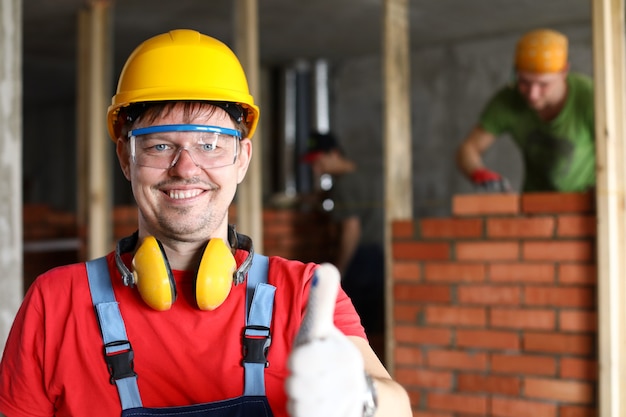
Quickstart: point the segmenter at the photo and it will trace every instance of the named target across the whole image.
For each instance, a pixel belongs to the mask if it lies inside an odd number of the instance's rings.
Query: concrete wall
[[[2,57],[0,68],[0,124],[0,187],[0,268],[2,275],[0,282],[0,352],[4,350],[5,341],[21,299],[22,285],[22,240],[21,189],[22,185],[21,176],[22,143],[21,130],[22,99],[21,90],[21,11],[22,4],[21,0],[11,0],[0,3],[0,15],[3,19],[0,24],[0,53]]]
[[[472,191],[472,186],[458,171],[454,162],[456,148],[474,125],[484,104],[497,89],[510,80],[514,47],[521,32],[512,32],[412,50],[411,71],[414,217],[449,215],[450,199],[456,193]],[[382,105],[381,62],[378,57],[363,57],[336,63],[333,70],[333,112],[332,123],[347,152],[362,167],[361,172],[371,180],[373,187],[382,188]],[[523,173],[521,161],[516,147],[508,137],[501,137],[485,156],[486,165],[508,177],[515,189],[519,190]],[[592,75],[591,27],[589,23],[563,26],[552,26],[568,35],[570,42],[570,60],[572,70]]]

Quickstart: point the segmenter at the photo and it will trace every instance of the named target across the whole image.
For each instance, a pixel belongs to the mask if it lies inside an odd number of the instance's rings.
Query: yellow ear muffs
[[[156,310],[163,311],[170,309],[176,298],[176,289],[170,267],[166,255],[160,242],[152,236],[148,236],[144,240],[136,252],[132,261],[134,282],[143,300],[151,307]]]
[[[169,310],[176,299],[177,293],[175,282],[166,254],[161,243],[152,236],[146,237],[136,251],[132,261],[132,272],[122,263],[121,254],[132,251],[138,241],[138,232],[119,241],[116,250],[116,263],[125,286],[136,286],[144,302],[154,309],[160,311]],[[246,250],[250,253],[238,271],[235,259],[229,246],[221,238],[212,238],[207,245],[204,250],[196,276],[196,301],[199,308],[203,310],[213,310],[221,305],[230,293],[232,286],[243,282],[251,263],[253,250],[251,242],[247,236],[236,234],[235,246]]]
[[[196,280],[196,299],[198,307],[203,310],[213,310],[220,306],[225,300],[229,294],[233,283],[233,277],[236,267],[236,261],[230,249],[222,239],[218,238],[211,238],[204,251],[198,270]]]

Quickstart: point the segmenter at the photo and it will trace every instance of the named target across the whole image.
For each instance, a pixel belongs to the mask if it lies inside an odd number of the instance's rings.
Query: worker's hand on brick
[[[322,264],[317,269],[311,285],[307,311],[288,362],[291,373],[285,384],[288,397],[288,410],[291,417],[359,417],[363,415],[364,394],[367,390],[362,356],[356,346],[333,325],[334,308],[340,281],[340,274],[332,264]]]
[[[485,168],[479,168],[472,172],[470,178],[479,191],[488,192],[510,192],[511,189],[509,181],[498,173]]]

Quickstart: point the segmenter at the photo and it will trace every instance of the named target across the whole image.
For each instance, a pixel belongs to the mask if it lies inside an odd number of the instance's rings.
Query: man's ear
[[[247,139],[242,139],[239,143],[240,148],[236,163],[237,165],[237,183],[240,184],[244,179],[250,163],[252,155],[252,145],[251,140],[246,138]]]
[[[119,137],[116,144],[116,151],[119,163],[123,173],[127,180],[131,181],[130,166],[130,159],[129,146],[129,142]]]

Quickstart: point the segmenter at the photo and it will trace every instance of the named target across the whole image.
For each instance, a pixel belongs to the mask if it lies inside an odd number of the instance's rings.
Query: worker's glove
[[[511,192],[511,187],[509,181],[498,173],[484,168],[479,168],[472,172],[470,178],[478,190],[484,192]]]
[[[286,390],[288,397],[287,407],[290,417],[360,417],[364,415],[364,401],[367,388],[362,356],[356,346],[333,325],[334,310],[340,279],[338,270],[332,264],[322,264],[317,269],[313,278],[306,313],[288,362],[291,373],[286,382]]]

